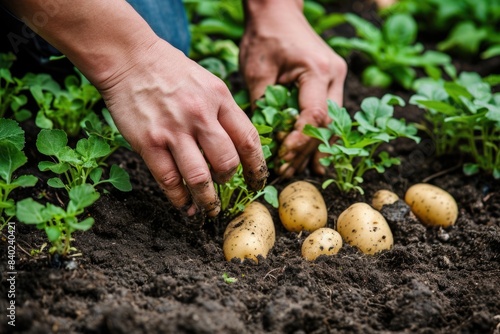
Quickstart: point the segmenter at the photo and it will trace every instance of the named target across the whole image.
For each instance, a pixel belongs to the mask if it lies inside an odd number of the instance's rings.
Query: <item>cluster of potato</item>
[[[305,239],[302,245],[302,256],[306,259],[312,261],[321,255],[332,255],[338,253],[344,242],[356,247],[365,254],[375,254],[381,251],[391,249],[393,245],[393,235],[387,222],[379,211],[385,205],[395,203],[400,198],[395,194],[387,190],[381,190],[374,194],[371,205],[364,203],[354,203],[340,214],[337,221],[336,229],[326,227],[328,218],[327,208],[323,197],[318,189],[313,185],[305,181],[298,181],[290,184],[282,190],[279,196],[279,218],[286,230],[293,232],[306,231],[310,233]],[[228,261],[234,258],[245,259],[251,259],[257,262],[259,255],[265,258],[275,243],[275,230],[271,214],[263,204],[253,202],[237,217],[228,225],[224,234],[224,243],[223,248],[225,257]],[[417,218],[427,225],[447,227],[454,224],[458,215],[458,207],[452,196],[442,189],[432,185],[423,183],[414,185],[408,189],[405,195],[405,201]]]

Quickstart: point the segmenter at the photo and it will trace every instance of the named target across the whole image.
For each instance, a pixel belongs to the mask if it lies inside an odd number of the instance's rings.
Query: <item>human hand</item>
[[[156,180],[174,206],[185,211],[192,216],[198,209],[210,216],[216,216],[220,210],[220,202],[214,188],[213,180],[220,183],[227,182],[234,173],[241,160],[246,181],[251,189],[258,190],[264,186],[268,173],[258,134],[248,117],[235,103],[227,87],[223,82],[164,41],[158,40],[138,57],[130,57],[131,61],[100,86],[100,90],[119,130],[131,145],[142,157]],[[132,59],[140,59],[137,63]]]
[[[283,163],[278,172],[287,178],[303,170],[315,154],[313,167],[316,172],[321,173],[325,171],[319,162],[318,142],[301,132],[306,123],[315,126],[326,126],[330,121],[327,111],[327,99],[331,99],[341,106],[343,99],[343,86],[347,71],[347,66],[344,60],[332,50],[312,28],[302,13],[301,1],[267,1],[267,7],[258,6],[264,1],[246,1],[247,19],[246,29],[240,45],[240,66],[249,88],[251,101],[255,101],[263,95],[268,85],[295,83],[299,86],[299,106],[301,111],[293,130],[282,143],[278,154]]]

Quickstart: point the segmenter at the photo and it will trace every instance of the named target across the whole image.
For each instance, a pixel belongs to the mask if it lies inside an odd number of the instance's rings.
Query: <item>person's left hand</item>
[[[279,13],[273,13],[264,10],[254,15],[250,12],[247,21],[246,30],[240,45],[240,66],[248,86],[252,102],[261,97],[268,85],[296,83],[299,89],[299,106],[301,110],[293,131],[285,138],[279,150],[279,159],[284,162],[280,167],[278,172],[285,177],[290,177],[295,173],[303,170],[316,152],[313,167],[314,171],[323,174],[324,170],[319,162],[317,148],[319,142],[301,133],[306,123],[315,126],[326,126],[330,121],[327,111],[327,98],[342,106],[344,81],[347,73],[347,65],[343,58],[336,54],[311,27],[302,13],[302,7],[290,4],[282,8]]]

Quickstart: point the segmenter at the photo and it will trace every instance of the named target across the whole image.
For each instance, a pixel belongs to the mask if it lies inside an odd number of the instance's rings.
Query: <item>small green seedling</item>
[[[296,120],[299,114],[298,95],[298,89],[295,87],[290,88],[280,85],[271,85],[266,88],[264,96],[255,102],[256,107],[251,118],[252,122],[257,128],[262,135],[263,144],[265,144],[269,147],[270,153],[268,164],[271,169],[273,166],[273,161],[276,156],[280,142],[293,130]]]
[[[38,179],[32,175],[20,175],[14,178],[14,172],[28,161],[23,149],[25,143],[24,132],[15,120],[0,118],[0,232],[15,215],[15,201],[9,196],[14,189],[22,187],[32,187],[37,183]]]
[[[398,138],[405,137],[419,142],[420,138],[416,136],[417,128],[411,124],[407,125],[404,120],[393,118],[394,105],[404,106],[404,101],[399,97],[387,93],[380,99],[373,97],[365,98],[361,104],[361,111],[356,112],[354,116],[354,123],[346,109],[339,107],[334,101],[328,100],[328,112],[332,121],[327,128],[319,128],[309,125],[305,126],[304,133],[321,141],[319,151],[327,155],[319,161],[326,167],[333,167],[336,176],[325,181],[322,186],[325,188],[333,183],[343,192],[357,191],[363,195],[364,191],[360,185],[363,181],[363,175],[369,170],[373,169],[382,174],[390,166],[401,164],[399,158],[389,156],[388,152],[378,150],[381,144],[390,142]],[[335,142],[331,143],[331,138],[336,138]]]
[[[362,72],[362,80],[364,85],[386,88],[396,83],[407,89],[411,89],[413,81],[418,77],[415,68],[422,68],[430,77],[441,77],[440,67],[451,63],[451,58],[443,53],[431,50],[425,51],[424,46],[416,41],[418,31],[416,22],[410,15],[402,14],[394,14],[385,21],[380,29],[368,21],[352,13],[344,14],[345,21],[352,25],[355,29],[358,37],[351,38],[339,37],[334,37],[328,40],[329,45],[333,47],[337,52],[345,57],[353,51],[357,51],[366,57],[369,64]]]
[[[437,46],[438,50],[446,52],[452,52],[459,56],[468,57],[480,54],[482,58],[490,58],[500,54],[500,38],[497,27],[500,23],[500,1],[496,0],[401,0],[381,11],[381,16],[388,17],[397,13],[404,13],[413,16],[419,24],[419,29],[437,36],[443,35],[442,40]]]
[[[42,129],[38,135],[36,143],[39,152],[45,155],[52,157],[55,161],[41,161],[38,166],[41,171],[50,171],[61,176],[49,179],[48,184],[55,188],[65,188],[69,191],[76,186],[85,184],[92,180],[94,187],[105,182],[110,183],[119,190],[124,191],[130,191],[132,188],[128,173],[120,167],[116,165],[112,165],[109,171],[109,178],[103,179],[103,168],[105,160],[108,158],[112,151],[110,146],[103,138],[92,135],[88,138],[83,138],[77,141],[75,149],[69,147],[67,134],[63,130],[53,129]]]
[[[237,282],[238,279],[234,277],[230,277],[228,273],[224,272],[222,275],[222,279],[223,279],[225,283],[230,284]]]
[[[12,53],[0,53],[0,118],[7,116],[8,111],[12,112],[15,119],[19,122],[21,122],[31,117],[31,112],[23,107],[27,104],[28,100],[26,95],[21,92],[26,89],[26,84],[23,79],[17,78],[13,76],[10,70],[11,67],[16,58]]]
[[[84,131],[88,137],[94,136],[99,137],[103,139],[109,144],[110,148],[110,155],[115,152],[118,148],[122,147],[132,151],[132,149],[130,145],[119,131],[114,122],[112,118],[108,109],[103,108],[101,112],[101,117],[92,111],[82,122],[81,126]]]
[[[39,230],[44,230],[51,245],[49,252],[51,254],[57,254],[65,256],[77,250],[70,245],[73,240],[72,236],[75,231],[86,231],[90,229],[94,223],[94,219],[91,216],[79,221],[77,217],[84,213],[85,209],[90,206],[99,199],[100,195],[91,184],[83,184],[74,187],[69,192],[69,201],[65,209],[50,203],[44,205],[30,198],[19,201],[16,206],[16,217],[23,223],[30,225],[35,225]]]
[[[459,151],[472,158],[472,162],[468,162],[463,165],[463,170],[466,175],[472,175],[482,170],[493,175],[496,179],[500,178],[500,93],[493,93],[490,83],[498,84],[497,78],[493,76],[482,79],[479,74],[472,72],[463,72],[451,81],[438,80],[434,81],[427,81],[418,86],[417,93],[411,97],[410,102],[417,105],[427,111],[424,115],[427,123],[424,127],[432,137],[435,143],[437,155]]]
[[[30,90],[39,108],[35,121],[37,126],[43,129],[62,129],[71,137],[77,136],[80,132],[82,120],[91,112],[94,105],[102,99],[101,95],[93,85],[78,71],[79,77],[73,75],[67,76],[64,81],[65,87],[64,89],[48,75],[34,79],[30,84]]]

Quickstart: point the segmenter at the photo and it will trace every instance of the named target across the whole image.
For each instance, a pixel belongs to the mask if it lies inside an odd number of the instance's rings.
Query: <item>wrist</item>
[[[289,13],[294,12],[299,12],[301,15],[303,11],[303,0],[244,0],[243,2],[245,14],[246,23],[259,22],[265,22],[271,20],[275,20],[278,16]]]

